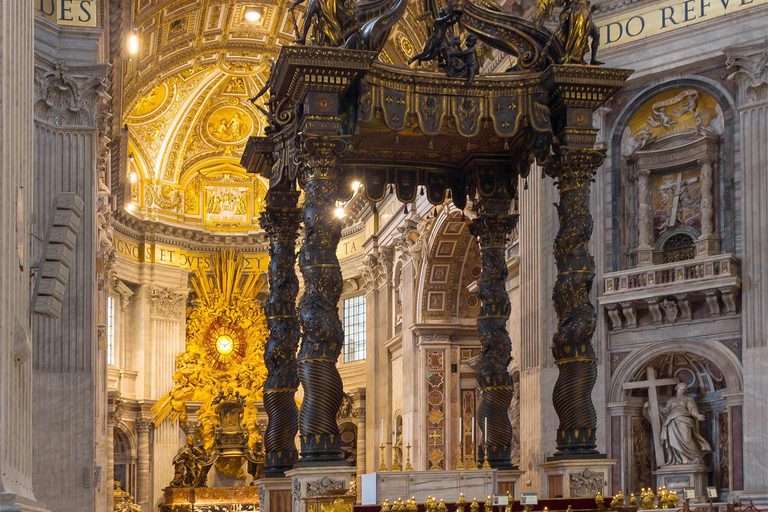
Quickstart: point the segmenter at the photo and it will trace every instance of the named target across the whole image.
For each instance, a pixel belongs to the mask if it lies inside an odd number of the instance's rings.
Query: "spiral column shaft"
[[[261,225],[268,234],[270,242],[269,250],[270,262],[268,270],[269,294],[265,308],[269,333],[265,349],[265,364],[268,370],[268,376],[264,388],[264,405],[268,418],[266,433],[264,438],[265,450],[265,476],[270,477],[282,477],[285,471],[292,469],[297,459],[295,439],[298,428],[298,409],[294,398],[299,382],[296,356],[300,335],[296,306],[299,284],[294,268],[296,259],[296,240],[302,213],[297,206],[298,193],[293,185],[287,185],[282,189],[272,188],[267,195],[267,205],[260,219]]]
[[[299,255],[299,264],[304,280],[304,293],[299,302],[299,313],[303,336],[298,358],[298,373],[304,392],[299,418],[302,465],[322,465],[331,461],[344,461],[344,454],[340,447],[340,438],[336,415],[342,402],[343,388],[336,364],[343,346],[344,336],[338,309],[342,286],[342,276],[336,252],[341,235],[341,222],[334,214],[337,192],[340,157],[348,148],[349,138],[341,136],[305,136],[302,141],[302,174],[305,197],[303,208],[305,239]]]
[[[595,265],[588,248],[593,228],[593,220],[589,209],[590,185],[596,170],[602,163],[604,155],[601,149],[560,147],[555,150],[555,161],[547,170],[555,180],[559,190],[559,201],[557,205],[559,228],[554,244],[554,254],[558,272],[553,292],[553,299],[559,322],[554,336],[552,350],[559,372],[553,393],[553,403],[560,422],[557,433],[555,456],[578,458],[598,455],[596,448],[596,414],[591,395],[597,376],[597,358],[592,342],[596,320],[596,313],[589,296],[593,284]]]
[[[482,395],[478,410],[478,424],[484,434],[487,420],[487,431],[488,461],[493,468],[508,468],[510,464],[512,429],[507,413],[513,394],[512,381],[507,368],[511,358],[511,341],[506,327],[510,312],[510,303],[506,289],[507,272],[505,253],[507,238],[517,222],[517,216],[508,214],[510,206],[510,199],[486,199],[479,209],[478,215],[469,226],[470,232],[478,238],[481,255],[481,274],[478,280],[478,293],[481,305],[477,321],[477,328],[481,343],[481,352],[476,366],[477,378]],[[485,456],[480,448],[478,460]]]

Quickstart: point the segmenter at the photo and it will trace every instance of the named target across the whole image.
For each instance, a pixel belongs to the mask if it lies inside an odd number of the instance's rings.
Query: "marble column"
[[[266,456],[265,477],[283,477],[285,471],[292,469],[298,455],[295,444],[295,439],[298,428],[298,409],[294,398],[299,384],[297,369],[296,352],[300,337],[300,333],[296,308],[296,298],[300,287],[294,268],[296,259],[296,240],[301,218],[301,210],[296,206],[299,193],[291,182],[282,188],[274,187],[267,193],[267,204],[260,221],[269,236],[270,244],[269,250],[270,262],[268,270],[269,284],[269,295],[265,308],[269,332],[264,358],[268,373],[264,388],[264,405],[268,418],[264,442]]]
[[[107,416],[106,451],[107,458],[105,483],[106,491],[106,510],[111,512],[114,508],[114,431],[115,427],[121,420],[124,405],[121,399],[116,395],[112,397],[112,402]]]
[[[146,418],[138,418],[135,423],[135,427],[137,436],[137,473],[136,496],[136,503],[142,507],[142,510],[151,510],[149,494],[150,488],[150,450],[149,433],[152,423],[150,419]]]
[[[478,409],[478,426],[484,435],[481,450],[476,457],[478,461],[486,459],[493,468],[511,468],[510,460],[512,436],[512,428],[507,414],[513,394],[512,380],[507,368],[511,358],[511,341],[506,327],[510,314],[510,303],[506,288],[507,269],[505,254],[507,239],[517,221],[517,216],[509,214],[511,202],[509,197],[481,198],[476,209],[478,215],[469,225],[470,233],[478,239],[481,255],[481,274],[478,280],[478,293],[481,303],[477,324],[481,345],[481,352],[475,368],[482,396]]]
[[[731,47],[725,50],[727,67],[732,71],[730,78],[735,79],[738,87],[740,157],[742,174],[743,254],[741,265],[744,350],[744,396],[743,415],[744,443],[744,493],[762,504],[768,503],[768,407],[764,401],[768,390],[768,373],[764,370],[768,362],[768,294],[765,287],[768,282],[768,252],[765,247],[766,233],[768,229],[768,178],[768,146],[765,139],[768,122],[768,44],[764,41],[751,46]]]
[[[707,256],[714,255],[719,253],[719,238],[716,231],[714,223],[714,213],[715,215],[714,203],[713,158],[709,155],[697,161],[700,166],[701,198],[700,208],[701,214],[701,234],[696,243],[696,256]]]
[[[637,174],[638,227],[638,251],[637,263],[638,267],[649,266],[653,265],[653,227],[652,206],[650,203],[650,169],[638,169]]]
[[[336,415],[342,401],[343,387],[336,364],[344,343],[343,327],[339,316],[338,305],[342,287],[342,276],[336,252],[341,235],[341,222],[333,213],[337,196],[340,156],[349,149],[350,139],[345,136],[307,136],[300,142],[303,156],[302,173],[305,200],[303,206],[305,237],[299,256],[299,264],[304,280],[304,293],[299,302],[299,313],[303,336],[298,356],[298,371],[304,395],[299,417],[302,466],[323,465],[329,462],[344,463],[344,455],[341,449]]]
[[[33,414],[32,333],[29,309],[30,299],[31,248],[34,240],[32,227],[34,178],[33,160],[34,18],[32,6],[25,2],[2,0],[0,4],[0,19],[2,23],[2,36],[0,40],[0,113],[3,125],[0,131],[0,262],[0,280],[3,292],[0,296],[0,413],[0,510],[37,510],[45,506],[37,502],[33,486]],[[33,398],[37,402],[43,400],[36,391]]]

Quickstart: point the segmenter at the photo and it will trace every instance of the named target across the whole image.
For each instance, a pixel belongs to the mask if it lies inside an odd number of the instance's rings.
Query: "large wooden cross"
[[[654,367],[648,367],[646,371],[647,380],[626,383],[621,386],[626,390],[647,388],[648,392],[650,414],[657,468],[663,466],[665,462],[663,450],[660,441],[661,425],[661,421],[658,398],[657,389],[659,387],[675,385],[679,382],[679,378],[671,378],[657,379]]]

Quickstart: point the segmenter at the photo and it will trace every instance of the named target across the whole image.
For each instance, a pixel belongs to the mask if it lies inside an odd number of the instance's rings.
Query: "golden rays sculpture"
[[[153,419],[156,427],[165,421],[187,421],[186,402],[200,402],[198,436],[209,454],[214,445],[214,433],[218,419],[212,403],[219,392],[239,392],[245,399],[244,423],[249,432],[249,448],[253,450],[261,440],[256,424],[257,412],[254,402],[262,400],[263,387],[267,376],[267,370],[264,364],[264,346],[268,332],[264,312],[255,299],[265,283],[260,274],[245,272],[245,261],[243,255],[232,250],[222,250],[220,254],[212,254],[209,271],[198,268],[191,280],[198,298],[193,306],[187,310],[186,351],[177,356],[173,388],[152,407]]]

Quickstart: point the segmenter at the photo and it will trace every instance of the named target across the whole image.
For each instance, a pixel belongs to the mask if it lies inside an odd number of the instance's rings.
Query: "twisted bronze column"
[[[299,284],[294,268],[296,259],[296,240],[301,218],[301,210],[297,207],[298,193],[292,185],[279,188],[271,188],[266,197],[267,205],[260,219],[261,226],[267,232],[270,242],[269,251],[270,261],[268,270],[269,284],[269,295],[265,308],[269,332],[264,357],[268,375],[264,388],[263,399],[268,421],[264,439],[265,453],[265,477],[283,477],[285,471],[292,469],[297,459],[295,439],[298,428],[298,410],[294,396],[299,384],[296,356],[300,335],[296,306]]]
[[[481,301],[481,306],[477,321],[477,327],[481,343],[481,352],[476,367],[478,384],[482,392],[482,398],[478,410],[479,427],[484,433],[487,420],[487,437],[484,441],[488,449],[488,461],[493,468],[510,468],[512,429],[507,413],[513,394],[512,380],[507,370],[511,357],[511,342],[506,326],[510,313],[510,303],[505,283],[508,274],[505,255],[507,238],[517,222],[517,215],[509,215],[510,203],[508,199],[486,199],[482,201],[477,216],[469,226],[470,233],[478,238],[481,254],[481,274],[478,280],[478,294]],[[480,447],[477,460],[481,460],[485,455]]]
[[[341,235],[341,222],[334,214],[335,201],[337,197],[340,157],[349,148],[349,138],[342,136],[304,136],[302,142],[302,174],[305,197],[303,208],[305,239],[299,255],[299,264],[304,280],[304,293],[299,302],[299,312],[303,336],[298,358],[299,376],[304,392],[299,418],[301,446],[301,461],[303,465],[323,464],[332,461],[344,461],[336,416],[342,401],[343,387],[336,365],[344,340],[343,327],[339,317],[338,307],[342,286],[342,276],[336,252]]]
[[[559,321],[552,349],[559,373],[553,392],[553,403],[560,422],[557,434],[555,456],[577,458],[597,456],[595,431],[597,418],[591,395],[597,376],[597,359],[592,342],[596,320],[596,313],[589,296],[593,284],[595,264],[587,246],[594,228],[589,206],[591,182],[604,157],[604,149],[555,147],[553,160],[546,168],[548,174],[554,178],[559,190],[560,203],[556,205],[559,219],[559,230],[554,243],[554,254],[558,271],[553,292],[553,300]]]

